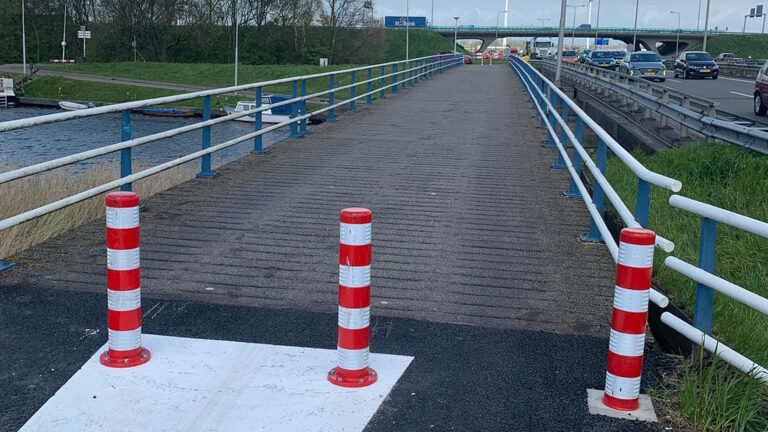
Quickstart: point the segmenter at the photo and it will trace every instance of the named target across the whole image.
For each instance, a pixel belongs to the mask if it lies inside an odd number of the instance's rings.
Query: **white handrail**
[[[768,370],[715,339],[705,334],[669,312],[663,312],[660,320],[687,338],[694,343],[703,347],[708,351],[718,356],[728,363],[745,373],[750,374],[764,383],[768,386]]]
[[[308,79],[318,78],[365,70],[372,68],[436,58],[441,59],[441,55],[428,56],[348,69],[301,76],[290,77],[230,87],[195,92],[131,102],[122,103],[74,111],[46,115],[4,122],[0,124],[0,132],[7,131],[57,122],[140,108],[148,106],[164,104],[208,96],[231,93],[268,86],[293,82]]]
[[[733,212],[708,204],[678,195],[672,195],[669,199],[669,204],[674,207],[682,209],[703,217],[717,221],[740,229],[762,237],[768,238],[768,223],[764,222]]]
[[[529,66],[529,69],[533,71],[538,77],[546,83],[550,90],[555,92],[561,100],[565,101],[569,108],[581,118],[585,125],[592,129],[595,133],[628,168],[639,178],[657,186],[676,192],[680,191],[683,185],[679,181],[651,171],[645,167],[639,162],[581,109],[578,105],[569,98],[556,86],[535,68]]]

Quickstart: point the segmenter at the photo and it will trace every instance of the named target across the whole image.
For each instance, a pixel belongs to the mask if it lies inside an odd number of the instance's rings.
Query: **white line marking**
[[[681,83],[683,81],[673,79],[669,79],[667,80],[673,82],[677,83]]]
[[[754,80],[747,80],[734,78],[730,78],[721,76],[719,76],[719,79],[728,80],[732,81],[743,82],[753,84],[754,82]]]
[[[730,91],[730,93],[746,97],[751,98],[754,96],[752,95],[746,94],[738,92]]]

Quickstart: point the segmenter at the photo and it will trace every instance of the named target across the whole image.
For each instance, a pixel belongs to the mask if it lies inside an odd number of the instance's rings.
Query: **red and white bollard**
[[[654,232],[646,229],[626,228],[621,231],[620,237],[611,328],[603,404],[609,408],[622,411],[633,411],[639,409],[639,401],[649,297],[653,265],[654,248],[656,237]]]
[[[372,214],[370,210],[361,208],[349,208],[341,211],[340,218],[339,273],[338,339],[337,350],[337,366],[328,373],[328,379],[331,383],[345,387],[362,387],[375,383],[378,375],[369,365],[369,356],[370,288],[371,246],[371,230]]]
[[[141,303],[139,197],[135,192],[111,192],[106,197],[107,284],[108,292],[108,350],[99,357],[104,366],[122,368],[136,366],[147,362],[150,358],[150,352],[141,346]]]

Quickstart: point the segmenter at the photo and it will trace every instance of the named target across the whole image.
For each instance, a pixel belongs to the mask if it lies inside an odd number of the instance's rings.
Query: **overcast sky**
[[[498,12],[504,10],[505,4],[504,0],[434,0],[434,17],[435,25],[454,26],[453,16],[460,16],[460,25],[482,25],[495,26]],[[640,0],[638,27],[677,28],[677,15],[668,13],[671,10],[681,11],[681,28],[696,29],[699,0]],[[553,26],[558,25],[561,0],[509,0],[509,25],[538,25],[542,23],[537,18],[548,18],[544,25]],[[745,14],[749,14],[749,9],[757,4],[761,4],[759,0],[711,0],[710,27],[726,28],[733,31],[741,31]],[[635,0],[601,0],[600,27],[630,27],[634,25]],[[406,14],[406,0],[374,0],[375,12],[377,16]],[[425,16],[430,19],[432,0],[409,0],[410,16]],[[747,31],[761,32],[762,18],[747,19]],[[577,8],[576,25],[588,22],[587,8]],[[597,13],[597,0],[593,0],[592,9],[592,23],[594,27]],[[703,29],[706,0],[702,0],[700,27]],[[573,17],[573,9],[568,8],[567,25],[571,25]],[[570,5],[585,4],[587,0],[568,0]],[[502,24],[504,18],[503,13],[499,19]],[[765,5],[768,6],[768,0],[763,0]]]

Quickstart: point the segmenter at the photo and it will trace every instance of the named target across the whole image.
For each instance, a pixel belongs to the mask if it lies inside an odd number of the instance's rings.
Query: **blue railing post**
[[[121,150],[120,155],[120,178],[126,177],[132,174],[131,148],[126,148]],[[130,110],[123,110],[121,113],[121,142],[127,141],[131,139],[131,133]],[[120,187],[120,191],[132,191],[132,183],[126,183]]]
[[[386,88],[385,90],[386,82],[385,78],[386,72],[386,68],[385,66],[381,66],[380,71],[380,88],[379,97],[382,99],[386,97]]]
[[[351,71],[350,74],[350,84],[352,85],[350,88],[350,99],[351,101],[349,105],[349,111],[352,112],[356,112],[356,103],[355,99],[354,99],[356,95],[355,76],[355,71]]]
[[[371,79],[372,81],[372,68],[368,68],[367,71],[367,93],[368,93],[366,101],[367,104],[370,105],[372,104],[372,97],[373,85]]]
[[[392,74],[393,72],[392,81],[392,94],[396,94],[398,91],[398,86],[399,86],[398,82],[399,78],[397,62],[392,65]]]
[[[295,100],[298,96],[297,80],[293,80],[292,83],[292,99],[295,99],[291,104],[291,116],[293,120],[297,119],[297,103]],[[298,126],[296,121],[292,121],[290,124],[290,138],[297,138],[301,135],[298,134]]]
[[[407,82],[409,70],[409,63],[404,61],[403,66],[403,70],[401,74],[401,81],[402,81],[401,85],[401,89],[405,89],[407,86]]]
[[[427,69],[426,62],[427,61],[423,60],[419,63],[421,64],[420,69],[420,80],[423,81],[426,79],[426,73]]]
[[[569,141],[567,136],[566,127],[560,126],[560,140],[564,149],[567,153],[568,143]],[[552,169],[567,169],[563,155],[559,150],[558,152],[558,159],[556,163],[552,165]],[[568,107],[564,100],[561,100],[561,117],[567,125],[569,120],[568,111]]]
[[[549,91],[549,97],[552,108],[548,113],[548,117],[549,123],[553,133],[548,135],[549,138],[546,147],[550,148],[552,147],[556,147],[554,135],[557,131],[557,126],[554,120],[554,113],[553,111],[557,109],[557,95],[555,91],[550,88]]]
[[[607,151],[606,144],[599,138],[596,156],[596,164],[600,172],[604,175],[606,171]],[[602,219],[604,210],[604,191],[597,181],[593,186],[592,200]],[[581,240],[591,242],[599,242],[603,240],[598,228],[594,220],[590,218],[590,225],[589,232],[581,235]]]
[[[329,94],[329,106],[333,106],[335,102],[335,91],[333,91],[335,87],[335,75],[331,74],[329,77],[330,84],[328,89],[333,90]],[[331,108],[328,112],[328,122],[336,122],[335,113],[335,109]]]
[[[712,289],[704,284],[697,283],[696,290],[696,296],[694,312],[694,326],[704,333],[711,335],[712,325],[714,299]],[[715,266],[716,221],[706,218],[702,218],[698,268],[714,274]]]
[[[581,155],[574,145],[573,152],[573,165],[578,176],[580,176],[582,171],[582,162]],[[576,185],[575,179],[571,178],[569,188],[564,193],[565,196],[571,198],[580,198],[581,195]],[[576,118],[576,125],[575,136],[579,143],[583,143],[583,120],[578,115]]]
[[[300,132],[299,130],[300,135],[304,135],[308,133],[307,130],[307,119],[303,118],[300,123]],[[306,98],[300,102],[301,110],[301,115],[304,116],[307,114],[307,107]],[[302,97],[306,96],[307,92],[306,87],[306,79],[302,79],[301,84],[301,95]]]
[[[649,222],[650,193],[651,189],[651,185],[646,181],[638,178],[638,182],[635,211],[634,214],[635,218],[640,225],[645,228],[648,228]]]
[[[197,175],[197,177],[204,178],[212,178],[216,176],[216,173],[211,170],[211,154],[207,154],[201,157],[201,170]],[[211,140],[210,125],[202,128],[202,143],[201,148],[204,150],[210,147]],[[203,121],[210,120],[210,96],[205,96],[203,99]]]
[[[263,139],[262,135],[257,135],[259,136],[254,137],[254,148],[253,152],[260,154],[264,154],[263,147]],[[255,113],[255,122],[254,131],[257,132],[262,129],[263,123],[262,112]],[[258,108],[262,107],[262,87],[257,87],[255,95],[255,101]]]

